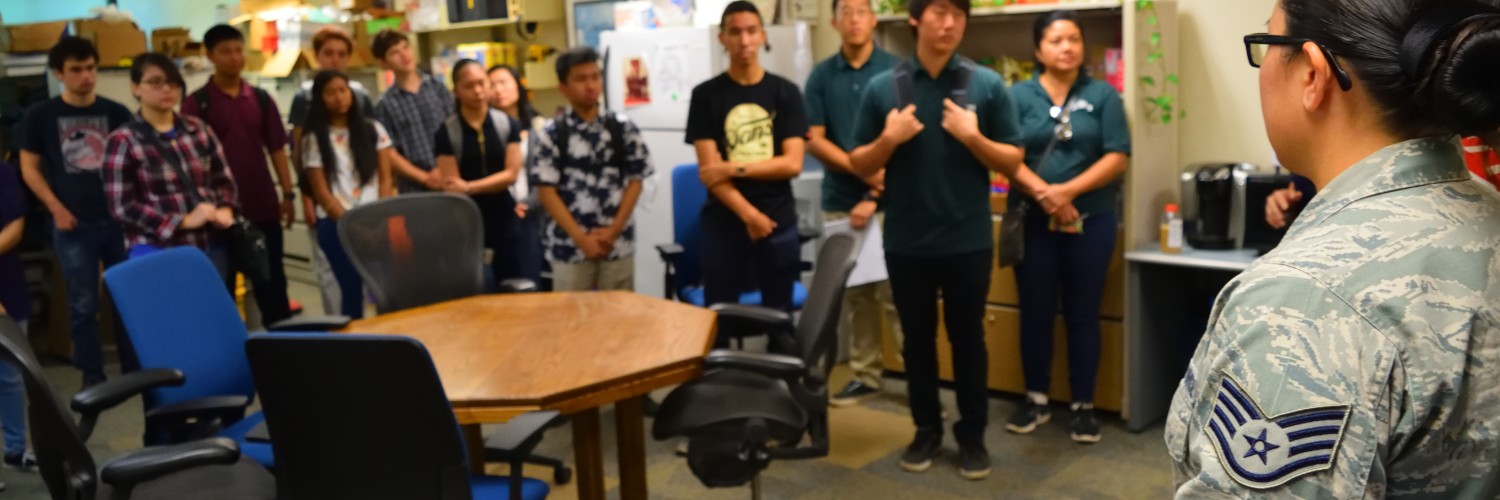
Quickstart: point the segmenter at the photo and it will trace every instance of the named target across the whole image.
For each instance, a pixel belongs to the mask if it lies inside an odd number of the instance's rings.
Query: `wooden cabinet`
[[[1020,312],[1011,306],[987,306],[984,322],[986,346],[989,353],[988,387],[993,390],[1024,395],[1025,387],[1020,352]],[[1123,407],[1124,343],[1122,322],[1115,320],[1103,320],[1101,324],[1102,349],[1096,387],[1095,404],[1100,409],[1118,411]],[[1051,399],[1064,402],[1071,401],[1067,356],[1067,333],[1060,316],[1055,320]],[[945,329],[940,326],[938,334],[938,356],[940,379],[952,381],[952,368],[951,349]],[[887,370],[904,372],[904,363],[892,336],[887,334],[883,339],[884,361]]]
[[[1116,240],[1116,244],[1109,268],[1100,312],[1101,318],[1118,320],[1124,317],[1124,271],[1125,265],[1123,257],[1126,242],[1122,232]],[[1013,268],[993,267],[989,294],[987,302],[991,304],[1019,307],[1018,292]],[[993,236],[997,253],[1000,246],[1000,221],[1003,216],[993,216]]]

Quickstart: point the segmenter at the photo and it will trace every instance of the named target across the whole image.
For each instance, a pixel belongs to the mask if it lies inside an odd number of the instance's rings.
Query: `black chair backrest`
[[[61,403],[46,380],[40,364],[27,343],[18,326],[9,315],[0,314],[0,361],[12,363],[20,373],[24,381],[28,400],[30,436],[39,465],[39,472],[52,498],[95,498],[97,483],[96,463],[79,434],[79,430],[70,413]]]
[[[478,206],[468,197],[443,193],[416,193],[382,200],[349,210],[338,223],[341,242],[374,298],[379,312],[384,313],[480,294],[484,287],[483,224]]]
[[[835,363],[837,334],[842,308],[844,289],[855,264],[862,241],[862,236],[851,232],[832,234],[823,242],[818,255],[811,287],[796,327],[796,340],[801,352],[796,354],[809,366],[819,366],[825,376]]]
[[[276,457],[278,499],[318,499],[417,498],[449,500],[471,498],[467,453],[460,431],[436,370],[424,346],[412,338],[391,335],[269,334],[254,336],[245,344]]]

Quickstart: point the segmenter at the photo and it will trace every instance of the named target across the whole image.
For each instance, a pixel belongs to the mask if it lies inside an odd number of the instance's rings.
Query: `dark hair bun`
[[[1430,108],[1433,114],[1462,134],[1473,135],[1500,129],[1500,17],[1487,17],[1470,23],[1457,31],[1451,40],[1439,45],[1451,47],[1447,57],[1438,63],[1428,78],[1431,83]]]

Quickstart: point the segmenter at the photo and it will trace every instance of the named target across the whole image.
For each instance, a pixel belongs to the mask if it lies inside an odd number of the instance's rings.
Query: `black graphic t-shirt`
[[[715,141],[722,159],[731,162],[751,163],[769,160],[783,153],[782,142],[787,139],[805,137],[808,127],[801,91],[791,82],[769,72],[755,85],[739,85],[725,73],[693,88],[686,130],[686,141],[689,145],[700,139],[711,139]],[[795,204],[789,180],[767,181],[734,178],[733,183],[749,202],[780,226],[796,226]],[[705,224],[730,221],[740,223],[738,217],[711,194],[703,215]]]
[[[95,102],[87,107],[73,107],[57,97],[36,105],[27,111],[21,133],[21,148],[42,157],[42,169],[50,187],[65,207],[83,224],[110,220],[105,198],[101,174],[107,137],[115,129],[131,121],[133,114],[122,105],[102,97],[96,97]]]

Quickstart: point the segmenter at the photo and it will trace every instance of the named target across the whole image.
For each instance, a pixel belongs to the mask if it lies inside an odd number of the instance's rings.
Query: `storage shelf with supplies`
[[[969,18],[974,19],[985,17],[1034,14],[1059,10],[1088,10],[1119,9],[1124,4],[1119,0],[1101,0],[1099,1],[1087,1],[1023,4],[1014,4],[995,7],[996,6],[974,8]],[[909,18],[908,14],[904,12],[889,14],[883,14],[878,17],[879,22],[894,22],[903,21]]]

